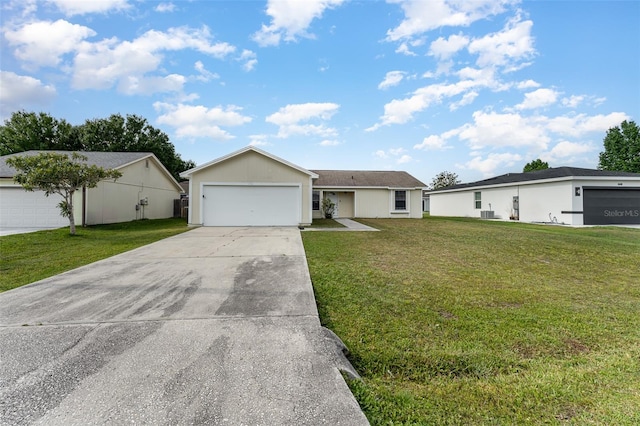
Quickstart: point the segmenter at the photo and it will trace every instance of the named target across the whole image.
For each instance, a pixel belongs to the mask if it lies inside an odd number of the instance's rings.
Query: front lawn
[[[420,220],[365,220],[361,221],[383,232],[302,233],[322,322],[337,333],[351,351],[351,361],[364,379],[349,384],[372,425],[409,424],[640,424],[640,230],[619,228],[575,228],[431,217]]]
[[[71,236],[68,228],[40,231],[32,233],[12,235],[0,237],[0,292],[14,288],[99,260],[133,249],[188,230],[185,219],[163,219],[161,220],[146,220],[107,225],[94,226],[85,228],[77,228],[77,235]]]

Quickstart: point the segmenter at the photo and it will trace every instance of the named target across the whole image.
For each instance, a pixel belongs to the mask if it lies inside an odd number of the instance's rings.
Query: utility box
[[[479,212],[481,213],[481,218],[484,219],[494,219],[495,217],[495,212],[492,210],[487,210]]]

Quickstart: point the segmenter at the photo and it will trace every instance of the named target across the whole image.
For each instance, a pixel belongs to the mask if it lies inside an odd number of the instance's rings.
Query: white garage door
[[[42,191],[36,191],[30,192],[18,187],[2,187],[0,190],[0,227],[6,228],[17,227],[31,227],[36,228],[41,227],[45,228],[62,227],[68,225],[68,219],[61,216],[58,205],[63,198],[56,194],[46,197]]]
[[[301,190],[299,186],[226,185],[204,185],[203,190],[203,196],[202,205],[204,226],[296,226],[300,223],[301,205]]]

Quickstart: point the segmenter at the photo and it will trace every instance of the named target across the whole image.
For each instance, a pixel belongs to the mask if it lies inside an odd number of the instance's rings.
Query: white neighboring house
[[[108,169],[115,169],[121,172],[123,176],[116,180],[110,179],[100,182],[96,188],[77,191],[74,195],[74,217],[77,225],[91,225],[124,222],[140,219],[151,219],[168,218],[173,216],[173,200],[180,199],[181,187],[168,171],[152,153],[136,152],[77,152],[89,158],[86,163]],[[16,170],[6,164],[6,159],[15,156],[31,156],[44,152],[53,152],[71,155],[72,151],[29,151],[0,157],[0,227],[5,228],[27,227],[32,228],[48,228],[69,226],[69,218],[61,217],[58,205],[63,199],[59,194],[53,194],[46,198],[43,191],[27,191],[12,180]]]
[[[640,224],[640,173],[617,172],[569,167],[560,167],[524,173],[511,173],[480,181],[457,185],[429,192],[431,216],[450,216],[488,218],[508,220],[519,220],[524,222],[561,223],[574,226],[593,225]]]
[[[422,218],[421,191],[425,185],[405,172],[367,171],[308,170],[253,146],[249,146],[182,173],[180,177],[189,179],[189,224],[208,226],[305,226],[310,224],[313,218],[321,218],[321,198],[330,198],[336,205],[335,218],[362,217]]]

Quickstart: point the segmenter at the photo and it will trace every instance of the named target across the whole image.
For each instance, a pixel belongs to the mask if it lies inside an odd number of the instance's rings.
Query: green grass
[[[551,424],[640,425],[640,230],[608,227],[575,229],[563,227],[431,217],[420,220],[362,220],[382,233],[302,233],[322,323],[337,332],[351,351],[350,359],[364,380],[349,382],[352,390],[372,425],[419,424]]]
[[[68,228],[63,228],[16,235],[0,236],[0,292],[12,289],[74,268],[130,250],[188,230],[185,219],[164,219],[162,220],[147,220],[81,228],[77,228],[76,236],[70,236]]]
[[[309,228],[344,228],[344,226],[333,219],[330,219],[323,218],[319,219],[313,219],[312,224]]]

